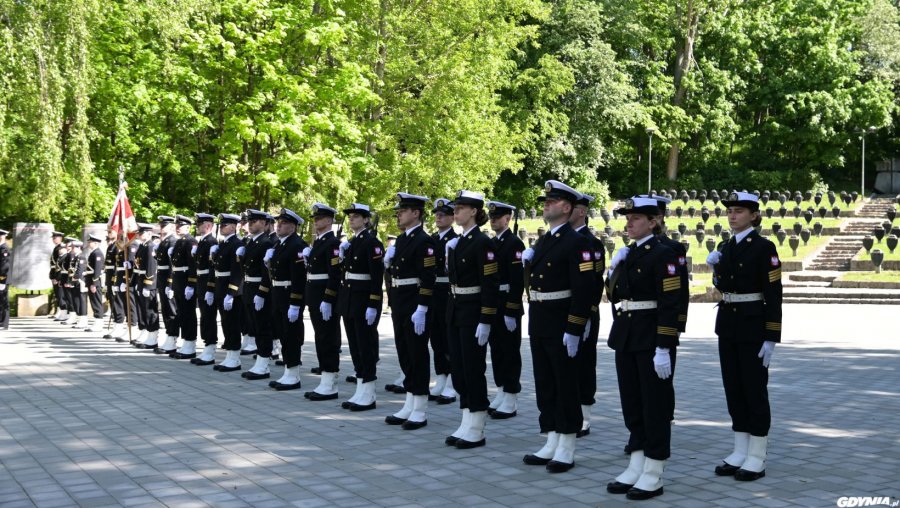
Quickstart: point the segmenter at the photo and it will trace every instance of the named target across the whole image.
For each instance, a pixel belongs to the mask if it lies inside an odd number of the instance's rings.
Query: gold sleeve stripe
[[[570,323],[578,325],[583,325],[587,323],[587,318],[584,318],[571,315],[568,315],[567,321]]]
[[[153,280],[151,279],[146,279],[145,278],[144,283],[148,285],[153,284]]]
[[[430,267],[435,266],[435,258],[432,256],[428,257],[425,257],[423,261],[423,266],[426,267]]]
[[[522,264],[522,261],[518,260],[514,260],[510,263],[513,265],[518,264]]]
[[[373,256],[372,259],[375,260],[380,259],[383,257],[380,255],[376,255],[378,256]]]
[[[369,298],[372,300],[380,301],[382,298],[382,296],[381,295],[377,295],[371,294]]]
[[[782,327],[781,323],[773,322],[766,322],[765,325],[766,330],[775,331],[781,331]]]
[[[197,282],[197,278],[195,277],[188,277],[187,280],[189,282]]]
[[[683,314],[679,314],[681,315],[678,315],[678,321],[681,322],[686,322],[687,316]]]
[[[209,282],[207,283],[208,287],[215,288],[215,283],[213,282]]]
[[[496,263],[493,263],[489,265],[484,265],[484,269],[483,271],[484,275],[491,275],[497,273],[498,269]]]
[[[338,265],[340,261],[339,258],[336,257],[331,259],[331,265],[333,266]]]
[[[425,296],[431,296],[433,293],[433,289],[421,288],[419,290],[419,294]]]
[[[521,304],[509,302],[506,303],[506,308],[508,309],[517,310],[522,308]]]
[[[585,262],[579,264],[579,271],[583,272],[588,271],[594,270],[594,267],[592,262]]]
[[[770,284],[780,280],[781,278],[781,268],[778,268],[778,269],[770,271],[768,276]]]
[[[337,294],[337,292],[331,289],[326,289],[325,292],[326,295],[331,296],[336,296]]]
[[[300,293],[291,293],[290,296],[291,299],[302,299],[303,295]]]
[[[258,288],[260,292],[266,293],[269,292],[269,288],[267,287],[261,286]]]
[[[677,329],[675,328],[670,327],[658,326],[657,329],[657,334],[661,335],[676,336],[677,336]]]
[[[590,310],[592,311],[590,312],[597,312],[599,310],[598,306],[591,306]]]
[[[238,286],[231,284],[228,287],[229,289],[237,291],[238,290]]]
[[[482,307],[481,310],[481,314],[490,315],[494,315],[498,312],[496,308],[486,307]]]

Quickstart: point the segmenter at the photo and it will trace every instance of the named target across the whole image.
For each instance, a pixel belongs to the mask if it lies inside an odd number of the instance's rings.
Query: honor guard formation
[[[275,215],[251,208],[242,214],[158,216],[157,224],[138,224],[138,236],[131,240],[110,228],[105,239],[91,234],[84,242],[53,231],[50,278],[54,287],[55,321],[112,339],[224,374],[237,371],[246,382],[266,380],[269,390],[300,390],[301,350],[308,332],[314,340],[319,384],[303,396],[311,402],[339,400],[341,337],[346,334],[356,391],[339,403],[348,412],[376,410],[379,351],[378,323],[388,307],[401,376],[384,388],[406,398],[400,410],[383,418],[386,424],[408,432],[428,426],[428,404],[459,404],[459,427],[442,441],[460,450],[486,446],[490,427],[517,416],[521,385],[523,333],[530,342],[539,428],[546,441],[522,460],[556,474],[574,468],[577,440],[591,434],[591,410],[597,391],[597,348],[603,291],[614,315],[607,344],[613,350],[624,424],[629,432],[623,472],[609,482],[606,491],[639,501],[661,495],[670,446],[676,396],[673,383],[679,340],[688,318],[688,274],[685,248],[665,235],[666,197],[643,195],[627,199],[617,213],[627,218],[628,245],[615,252],[607,267],[603,246],[586,225],[594,198],[551,179],[539,199],[548,231],[528,248],[517,234],[516,207],[461,189],[453,200],[399,192],[393,210],[399,235],[383,244],[378,235],[378,216],[367,204],[353,203],[341,210],[316,202],[306,216],[285,208]],[[733,235],[706,258],[722,296],[715,325],[723,383],[734,436],[734,450],[710,472],[747,482],[764,477],[770,414],[767,390],[769,364],[781,334],[781,265],[774,244],[759,235],[760,212],[757,195],[734,191],[724,202]],[[8,232],[0,229],[0,329],[8,328]],[[487,372],[488,349],[494,388],[491,398]],[[215,364],[217,347],[225,350],[224,360]],[[242,355],[254,359],[246,371]]]

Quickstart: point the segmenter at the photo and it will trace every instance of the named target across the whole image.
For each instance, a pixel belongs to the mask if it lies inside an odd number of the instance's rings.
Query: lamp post
[[[652,184],[652,143],[653,135],[657,130],[656,128],[650,127],[646,129],[649,138],[648,157],[648,189],[647,193],[650,195]]]
[[[865,197],[865,189],[864,191],[865,183],[865,140],[866,134],[870,134],[875,132],[876,128],[873,126],[871,126],[866,129],[860,129],[859,131],[861,135],[862,145],[861,177],[861,189],[860,196]]]

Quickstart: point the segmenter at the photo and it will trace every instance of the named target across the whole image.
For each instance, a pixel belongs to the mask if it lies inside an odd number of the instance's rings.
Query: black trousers
[[[137,310],[138,324],[139,328],[151,332],[158,331],[160,327],[159,324],[159,316],[157,308],[157,299],[156,290],[151,290],[149,296],[145,297],[141,289],[134,289],[135,295],[135,300],[137,304]]]
[[[585,405],[593,405],[595,402],[595,396],[597,388],[597,348],[599,333],[599,312],[593,312],[590,317],[591,329],[587,339],[581,342],[576,358],[577,366],[580,404]]]
[[[301,359],[301,349],[304,339],[303,307],[301,305],[298,319],[294,322],[290,322],[288,318],[288,312],[290,305],[290,287],[273,287],[270,291],[272,302],[272,320],[274,327],[275,335],[280,339],[282,348],[282,356],[286,367],[291,368],[302,364]]]
[[[231,310],[225,310],[224,305],[224,297],[216,302],[220,315],[222,328],[224,339],[223,348],[227,351],[231,351],[240,350],[241,342],[241,324],[244,311],[241,295],[235,295],[233,299]]]
[[[205,290],[201,289],[195,293],[194,297],[197,301],[200,309],[200,335],[205,345],[216,345],[218,341],[217,308],[214,301],[213,305],[207,305],[205,298],[206,292],[213,290],[210,288]]]
[[[447,303],[449,292],[449,284],[440,283],[435,285],[432,303],[429,309],[429,314],[431,318],[430,343],[433,354],[433,360],[435,373],[439,375],[446,375],[451,374],[451,368],[450,357],[447,344]]]
[[[413,395],[429,395],[430,365],[430,357],[428,347],[430,331],[431,327],[426,313],[426,320],[425,329],[422,335],[416,335],[411,319],[412,313],[392,311],[392,320],[394,335],[401,367],[404,375],[404,388]]]
[[[762,365],[762,360],[758,357],[763,341],[745,342],[737,342],[719,339],[719,355],[722,375],[728,410],[732,420],[732,429],[736,432],[747,432],[754,436],[768,436],[771,421],[771,415],[767,389],[768,369]]]
[[[340,322],[341,320],[336,311],[337,305],[332,304],[332,315],[328,322],[324,320],[320,311],[318,302],[311,300],[308,310],[314,333],[318,364],[323,372],[338,372],[341,340]]]
[[[80,285],[76,285],[76,287],[68,288],[70,296],[70,301],[76,315],[80,317],[83,316],[87,316],[87,302],[86,293],[82,293],[81,290]]]
[[[158,271],[158,276],[159,284],[157,290],[159,302],[159,307],[166,335],[171,336],[178,336],[179,328],[179,324],[177,320],[177,309],[175,299],[169,299],[165,290],[170,285],[168,284],[169,270]]]
[[[532,352],[533,369],[535,382],[536,401],[538,407],[540,432],[556,431],[561,434],[570,434],[578,432],[582,426],[582,414],[578,395],[577,362],[575,358],[570,358],[561,337],[531,337],[530,341]]]
[[[461,326],[449,325],[448,330],[448,345],[451,361],[453,387],[459,395],[460,409],[468,408],[471,412],[484,411],[488,410],[489,402],[487,393],[486,368],[486,347],[478,345],[475,335],[476,325],[468,326]]]
[[[655,372],[653,361],[655,350],[632,352],[615,351],[615,360],[623,417],[630,435],[628,444],[632,451],[643,450],[646,457],[656,460],[666,460],[670,457],[671,419],[674,408],[674,394],[673,381],[675,370],[675,348],[671,348],[670,353],[673,375],[665,380],[660,379]]]
[[[344,316],[343,320],[356,377],[366,383],[376,381],[376,364],[378,360],[378,354],[379,338],[377,328],[380,318],[380,312],[372,326],[368,325],[364,317],[357,317]]]
[[[0,291],[0,329],[8,329],[9,323],[9,298],[8,285],[7,288]]]
[[[246,335],[254,337],[256,336],[256,326],[257,322],[254,315],[255,310],[253,306],[252,297],[251,295],[247,300],[249,300],[249,307],[247,304],[248,302],[245,301],[242,309],[241,330],[242,335]],[[244,291],[245,294],[250,295],[254,294]],[[253,284],[253,286],[258,286],[258,284]]]
[[[112,318],[115,323],[123,323],[125,320],[124,300],[118,290],[113,292],[114,283],[110,283],[106,288],[106,296],[109,307],[112,314]]]
[[[176,306],[175,325],[175,332],[173,335],[178,336],[187,341],[195,341],[197,338],[197,328],[198,324],[196,307],[198,298],[195,294],[190,300],[185,299],[184,288],[177,284],[173,288],[175,298],[174,301]]]
[[[96,286],[89,286],[87,295],[91,306],[94,319],[103,319],[105,312],[103,301],[103,288]],[[89,291],[91,287],[96,288],[94,292]]]
[[[64,297],[65,304],[64,309],[68,311],[71,314],[77,315],[78,310],[76,306],[76,302],[74,298],[73,291],[74,288],[65,287],[61,287]]]
[[[67,304],[66,289],[60,284],[58,283],[53,286],[54,295],[57,305],[58,309],[66,311],[68,310]]]
[[[521,352],[520,352],[522,337],[520,317],[515,318],[517,322],[516,330],[511,332],[507,329],[502,315],[492,325],[489,340],[492,369],[495,386],[502,387],[504,392],[516,394],[522,390],[520,381],[522,365]]]
[[[264,305],[260,311],[255,311],[255,306],[251,306],[248,312],[251,313],[256,324],[257,330],[256,335],[257,355],[266,358],[271,358],[273,350],[273,318],[274,314],[272,310],[273,306],[269,293],[263,293]],[[246,284],[245,289],[249,287],[255,292],[259,284]],[[248,297],[251,304],[253,299]],[[252,294],[247,291],[247,295]]]

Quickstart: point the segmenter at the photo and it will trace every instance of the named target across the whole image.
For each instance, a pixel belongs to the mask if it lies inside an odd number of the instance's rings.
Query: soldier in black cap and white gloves
[[[112,320],[114,323],[112,330],[103,338],[110,338],[117,339],[122,337],[127,333],[125,327],[125,305],[124,296],[119,291],[119,285],[117,282],[117,277],[124,272],[124,267],[117,264],[118,259],[121,247],[118,243],[118,232],[111,228],[107,230],[107,248],[105,258],[105,276],[106,296],[112,316]]]
[[[523,461],[531,465],[545,465],[549,472],[564,472],[574,467],[575,436],[582,427],[582,415],[579,398],[577,355],[587,327],[594,281],[594,257],[588,239],[573,230],[568,222],[581,194],[563,183],[553,180],[545,182],[545,195],[538,198],[543,204],[543,218],[551,229],[535,243],[534,248],[525,250],[522,257],[530,269],[529,314],[529,327],[540,431],[547,434],[547,442],[537,453],[525,455]]]
[[[97,332],[102,331],[103,321],[105,311],[103,300],[103,280],[104,256],[99,247],[103,240],[100,236],[91,234],[88,238],[88,252],[85,274],[85,282],[88,292],[88,297],[91,307],[93,315],[93,322],[84,331]]]
[[[434,358],[433,362],[436,376],[434,385],[431,389],[429,399],[437,400],[437,404],[448,404],[456,401],[457,394],[453,388],[450,358],[447,343],[447,306],[450,295],[450,287],[446,261],[446,247],[447,243],[458,236],[453,227],[453,202],[446,198],[437,198],[433,209],[435,226],[437,230],[432,236],[435,246],[435,279],[434,292],[429,312],[431,319],[430,341]]]
[[[242,294],[243,284],[243,274],[242,259],[245,253],[245,247],[236,234],[240,216],[235,214],[221,213],[219,217],[219,232],[223,237],[211,253],[215,279],[215,291],[207,291],[204,297],[208,305],[215,304],[219,311],[224,339],[223,348],[226,352],[226,358],[212,368],[220,372],[228,372],[241,370],[240,353],[243,310]]]
[[[170,288],[171,270],[171,258],[177,238],[175,234],[176,226],[174,217],[162,215],[157,217],[161,239],[155,250],[155,256],[157,264],[157,293],[165,337],[162,345],[157,347],[154,352],[159,353],[174,351],[178,335],[177,310],[176,303],[174,299],[174,291]]]
[[[200,355],[196,356],[195,352],[196,344],[186,340],[182,346],[173,357],[177,359],[190,359],[192,364],[200,366],[211,365],[215,362],[215,354],[218,338],[217,311],[213,301],[207,301],[206,293],[215,290],[215,279],[212,258],[213,251],[218,249],[218,240],[213,232],[215,220],[214,215],[203,213],[197,213],[195,222],[198,238],[197,250],[192,249],[192,255],[195,266],[196,281],[190,281],[185,288],[185,300],[196,300],[199,309],[200,319],[199,325],[200,337],[204,343],[204,348]]]
[[[423,228],[424,209],[427,201],[425,197],[401,192],[397,194],[398,201],[394,208],[398,227],[403,231],[385,258],[385,264],[391,275],[390,300],[395,341],[401,368],[404,373],[404,387],[406,391],[405,405],[398,411],[384,420],[391,425],[402,425],[403,430],[414,430],[427,425],[426,414],[429,391],[430,363],[428,343],[431,326],[428,314],[431,307],[435,280],[436,250],[434,241]]]
[[[269,262],[271,281],[271,290],[272,318],[276,336],[280,338],[284,360],[284,374],[276,381],[270,382],[269,386],[279,391],[298,389],[301,385],[299,370],[301,363],[301,348],[304,338],[304,328],[302,315],[305,304],[304,292],[306,285],[307,271],[303,251],[308,245],[297,233],[298,228],[305,222],[300,216],[291,210],[283,208],[278,216],[276,226],[279,240],[275,245]]]
[[[524,313],[522,297],[524,290],[524,276],[522,256],[525,249],[523,242],[508,227],[516,208],[511,205],[496,201],[489,201],[488,205],[490,225],[495,234],[493,240],[498,270],[500,302],[497,315],[492,325],[489,339],[494,381],[498,391],[488,410],[492,419],[507,419],[517,415],[517,396],[521,389],[520,381],[522,364],[520,348],[522,339],[521,320]]]
[[[243,303],[245,307],[244,318],[253,322],[246,328],[254,333],[243,345],[256,353],[255,363],[251,369],[241,374],[243,378],[251,380],[266,379],[270,377],[270,365],[272,341],[272,320],[271,305],[267,306],[271,282],[265,255],[275,246],[266,231],[268,213],[249,208],[244,214],[247,220],[248,235],[245,239],[245,251],[242,259],[244,279],[243,294]]]
[[[7,330],[9,325],[9,311],[8,288],[8,275],[10,267],[10,253],[6,243],[6,238],[9,232],[0,228],[0,329]]]
[[[157,282],[157,265],[155,253],[157,246],[152,240],[153,225],[148,224],[140,224],[139,229],[141,243],[135,255],[134,268],[134,276],[132,280],[132,285],[138,310],[138,326],[141,334],[135,340],[135,347],[141,349],[155,349],[158,344],[159,318],[156,292]]]
[[[51,235],[51,239],[53,246],[50,257],[50,271],[49,275],[53,288],[53,293],[52,298],[57,306],[57,312],[51,317],[56,321],[64,321],[69,317],[63,315],[66,314],[64,293],[63,289],[59,284],[59,275],[61,268],[61,262],[66,250],[64,240],[65,234],[58,231],[53,231]]]
[[[761,223],[757,195],[745,192],[733,192],[722,203],[726,206],[729,225],[733,231],[732,238],[710,254],[707,261],[714,269],[714,282],[724,298],[719,304],[715,330],[719,338],[719,354],[725,395],[734,433],[734,450],[714,472],[720,476],[733,476],[740,481],[753,481],[764,477],[767,452],[767,436],[772,422],[767,389],[768,369],[776,344],[780,342],[782,323],[782,301],[781,264],[775,245],[769,240],[760,236],[754,228]]]
[[[354,202],[349,208],[343,210],[354,237],[340,244],[340,252],[342,257],[343,281],[338,297],[339,312],[343,319],[355,372],[357,386],[354,395],[342,404],[342,408],[358,411],[370,410],[376,408],[375,382],[379,340],[377,328],[381,314],[383,298],[382,288],[384,271],[383,258],[385,253],[383,245],[377,237],[371,223],[372,214],[369,205]]]
[[[306,393],[306,398],[316,401],[337,399],[338,395],[337,384],[341,341],[340,320],[336,305],[341,279],[340,254],[340,241],[332,230],[336,213],[336,209],[321,203],[315,203],[311,210],[315,237],[312,246],[305,248],[303,252],[307,266],[307,275],[306,296],[314,332],[320,382],[314,390]]]
[[[462,449],[484,446],[486,442],[484,431],[489,404],[486,377],[486,347],[497,312],[499,301],[498,267],[494,242],[478,228],[488,221],[483,194],[461,189],[457,194],[454,204],[454,220],[463,232],[459,237],[447,243],[447,264],[452,296],[448,311],[448,346],[450,351],[453,374],[452,378],[455,389],[458,393],[462,417],[460,427],[445,439],[445,444]]]
[[[173,333],[155,352],[159,354],[167,354],[174,358],[178,351],[177,344],[177,337],[182,337],[181,350],[192,358],[196,356],[197,319],[196,314],[196,298],[186,299],[185,289],[196,284],[196,270],[193,260],[193,253],[197,247],[197,240],[189,234],[190,228],[193,223],[192,219],[183,215],[175,215],[175,230],[172,250],[169,254],[169,260],[171,264],[171,274],[167,286],[168,296],[175,304],[175,309],[173,327]]]
[[[624,421],[630,433],[629,441],[630,459],[627,469],[607,486],[607,491],[614,494],[626,494],[629,500],[643,500],[663,494],[662,473],[670,453],[671,421],[674,405],[674,391],[673,384],[675,349],[678,344],[679,293],[681,286],[677,254],[661,243],[654,232],[658,227],[659,208],[656,199],[633,197],[616,213],[627,216],[626,232],[633,243],[619,250],[613,258],[606,284],[609,299],[613,307],[613,322],[608,341],[608,346],[615,350],[615,361]]]
[[[594,260],[594,271],[595,279],[591,299],[591,315],[577,356],[579,388],[583,422],[581,430],[575,436],[582,437],[590,433],[590,425],[591,409],[595,402],[596,387],[597,345],[599,334],[599,304],[602,298],[603,284],[603,273],[605,269],[605,253],[602,241],[593,234],[587,224],[589,210],[595,197],[582,193],[569,219],[569,224],[576,232],[585,236],[588,240]]]

